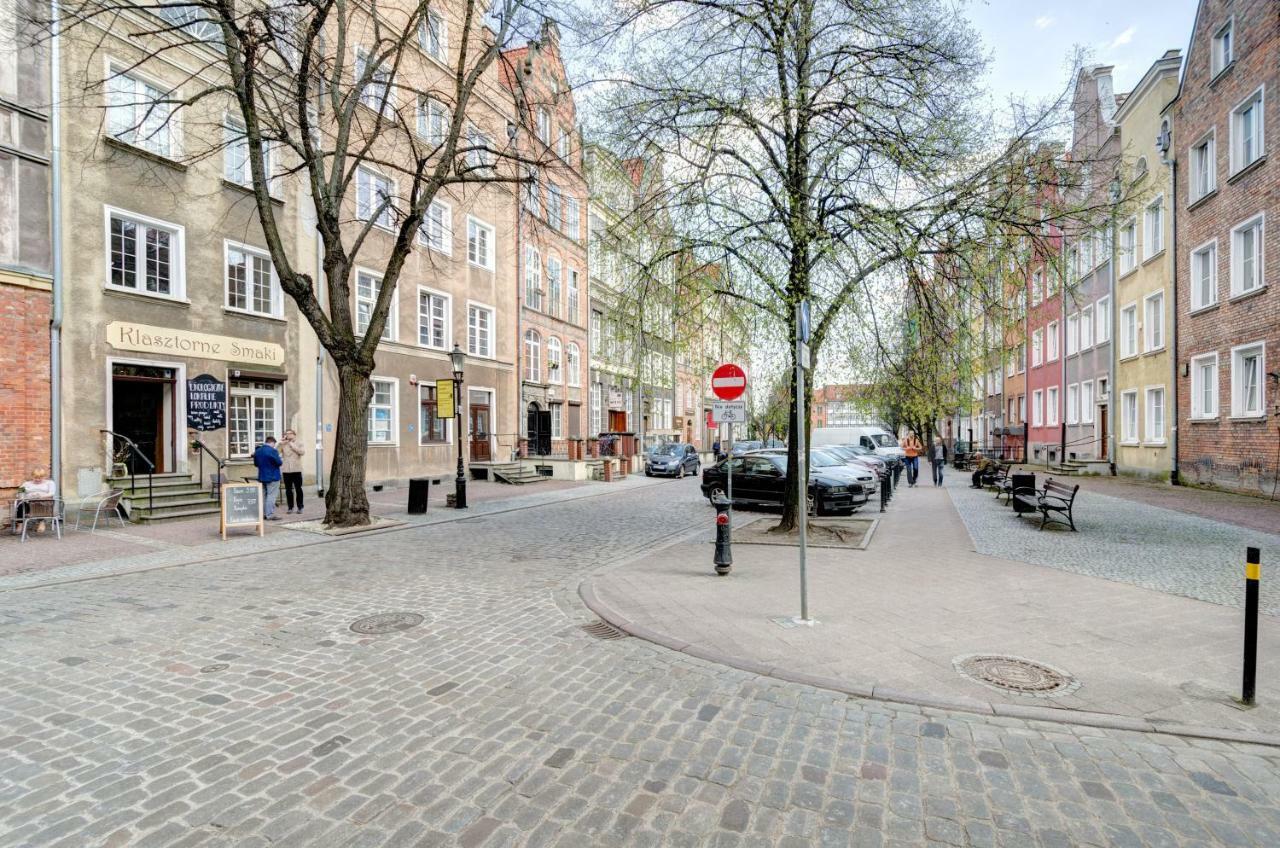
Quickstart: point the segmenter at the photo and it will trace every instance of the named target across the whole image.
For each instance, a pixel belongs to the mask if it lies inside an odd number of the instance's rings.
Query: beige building
[[[1161,130],[1162,111],[1176,94],[1181,60],[1178,50],[1171,50],[1154,63],[1115,113],[1122,149],[1121,178],[1133,200],[1125,204],[1117,223],[1116,245],[1118,272],[1115,295],[1115,335],[1117,363],[1113,388],[1117,431],[1116,463],[1118,472],[1167,479],[1173,463],[1171,443],[1174,425],[1172,331],[1175,307],[1171,284],[1174,252],[1163,247],[1172,244],[1172,216],[1165,211],[1172,208],[1170,167],[1162,161],[1154,143]]]

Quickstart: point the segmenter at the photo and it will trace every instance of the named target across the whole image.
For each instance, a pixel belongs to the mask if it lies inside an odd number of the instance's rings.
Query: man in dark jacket
[[[265,520],[278,520],[274,513],[281,477],[282,458],[275,446],[277,440],[272,436],[268,436],[263,444],[256,449],[253,455],[253,462],[258,471],[258,479],[264,489],[264,503],[263,507]]]
[[[1000,464],[996,461],[979,453],[974,456],[976,460],[971,479],[971,488],[980,489],[993,478]]]

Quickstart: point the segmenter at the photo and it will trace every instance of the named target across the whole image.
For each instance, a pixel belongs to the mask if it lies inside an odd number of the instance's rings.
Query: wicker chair
[[[95,531],[99,521],[103,521],[105,527],[109,527],[110,518],[114,515],[122,527],[125,523],[119,512],[120,501],[125,491],[118,489],[108,489],[82,500],[78,506],[74,529],[79,531],[82,519],[87,512],[93,512],[93,522],[90,528],[91,533]]]
[[[34,499],[21,502],[26,506],[25,515],[16,519],[21,525],[21,541],[26,541],[28,536],[28,528],[30,524],[35,523],[49,522],[53,524],[58,539],[62,539],[62,527],[64,520],[63,500],[59,498]]]

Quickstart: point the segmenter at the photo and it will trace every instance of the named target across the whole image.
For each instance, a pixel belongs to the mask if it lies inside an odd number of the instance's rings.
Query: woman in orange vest
[[[911,431],[902,444],[904,455],[909,487],[915,487],[918,479],[919,463],[919,458],[923,451],[923,445],[915,432]]]

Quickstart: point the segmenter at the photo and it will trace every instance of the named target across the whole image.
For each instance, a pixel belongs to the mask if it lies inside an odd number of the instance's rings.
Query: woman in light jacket
[[[283,462],[281,468],[286,497],[287,513],[292,514],[295,509],[295,496],[297,513],[303,513],[303,485],[302,458],[305,453],[305,449],[298,439],[294,430],[290,429],[285,431],[279,449]]]

